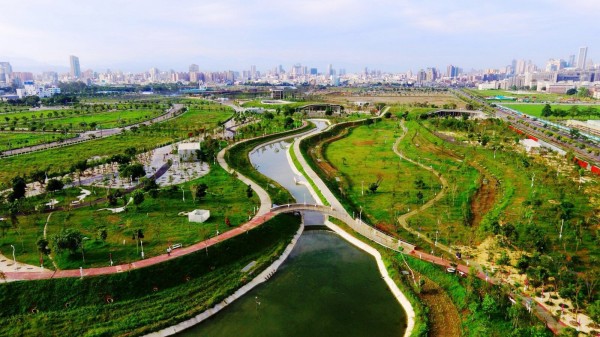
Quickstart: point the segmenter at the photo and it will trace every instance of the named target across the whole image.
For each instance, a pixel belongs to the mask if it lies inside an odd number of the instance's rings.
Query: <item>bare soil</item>
[[[430,329],[428,336],[433,337],[457,337],[461,336],[460,329],[460,324],[461,320],[458,311],[445,291],[435,283],[421,275],[421,278],[425,279],[425,284],[419,296],[422,301],[429,307]]]
[[[490,176],[485,175],[486,172],[481,170],[476,166],[473,166],[479,170],[482,175],[482,177],[479,182],[479,187],[472,199],[470,207],[471,213],[470,226],[478,226],[485,214],[494,206],[498,190],[498,184],[497,180]]]

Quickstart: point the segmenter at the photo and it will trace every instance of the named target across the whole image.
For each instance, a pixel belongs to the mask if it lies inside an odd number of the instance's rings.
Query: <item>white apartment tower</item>
[[[586,68],[587,54],[587,47],[581,47],[579,50],[578,60],[577,67],[583,70],[587,69]]]

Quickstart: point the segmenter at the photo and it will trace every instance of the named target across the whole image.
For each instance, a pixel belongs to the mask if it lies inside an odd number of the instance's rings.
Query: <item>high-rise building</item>
[[[587,69],[586,68],[587,54],[587,47],[581,47],[579,50],[578,60],[577,67],[583,70]]]
[[[76,56],[71,55],[70,58],[70,73],[72,78],[80,78],[81,76],[81,71],[80,67],[79,58]]]
[[[569,56],[568,67],[574,67],[576,66],[575,61],[575,55],[571,55]]]
[[[318,73],[318,69],[316,68],[310,68],[310,75],[317,75]]]
[[[327,73],[326,75],[328,76],[333,75],[333,68],[332,64],[329,64],[327,68]]]
[[[10,76],[12,73],[12,67],[9,62],[0,62],[0,83],[8,83],[10,80]]]
[[[459,73],[459,68],[455,66],[451,65],[448,65],[447,70],[447,77],[451,78],[455,78],[458,77]]]
[[[191,64],[189,67],[189,81],[193,82],[197,82],[198,80],[199,66],[195,64]]]

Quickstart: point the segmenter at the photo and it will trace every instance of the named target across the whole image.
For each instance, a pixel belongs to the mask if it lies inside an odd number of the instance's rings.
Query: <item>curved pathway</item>
[[[429,243],[446,251],[451,254],[453,254],[453,250],[449,247],[441,243],[437,243],[413,228],[409,226],[407,220],[411,217],[429,208],[438,201],[445,196],[448,186],[447,180],[437,171],[432,168],[411,159],[403,155],[398,149],[399,144],[407,134],[408,130],[403,121],[401,121],[401,126],[404,133],[399,137],[398,137],[392,148],[395,154],[401,158],[434,174],[440,181],[443,187],[441,191],[435,197],[419,207],[398,217],[398,221],[404,229]]]
[[[150,266],[156,264],[181,256],[205,249],[226,240],[246,232],[260,225],[274,217],[277,214],[270,212],[271,204],[271,199],[264,189],[246,177],[236,172],[238,178],[245,183],[250,185],[261,200],[261,205],[256,215],[248,222],[238,227],[214,237],[184,248],[176,249],[172,251],[170,256],[164,254],[126,264],[107,267],[50,271],[51,270],[31,271],[22,271],[7,268],[3,270],[6,281],[28,280],[34,280],[71,277],[84,277],[113,274]],[[219,164],[228,172],[232,171],[230,167],[225,163],[224,155],[227,148],[219,152],[218,157]],[[29,266],[23,264],[17,263],[20,266]],[[289,136],[284,136],[281,138],[289,138]]]

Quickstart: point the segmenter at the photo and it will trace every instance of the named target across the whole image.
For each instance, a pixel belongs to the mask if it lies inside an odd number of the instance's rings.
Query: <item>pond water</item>
[[[391,293],[380,275],[373,257],[350,244],[334,233],[315,226],[308,226],[285,262],[269,281],[258,286],[211,318],[179,334],[181,337],[204,336],[216,337],[235,336],[265,336],[402,336],[406,328],[405,312]],[[274,143],[257,149],[250,154],[251,161],[259,171],[280,183],[291,192],[298,202],[315,203],[305,186],[294,183],[294,178],[303,180],[291,170],[285,154],[291,140]],[[304,218],[306,225],[323,225],[324,217],[318,213],[304,212]],[[324,122],[318,122],[319,129],[326,127]]]

